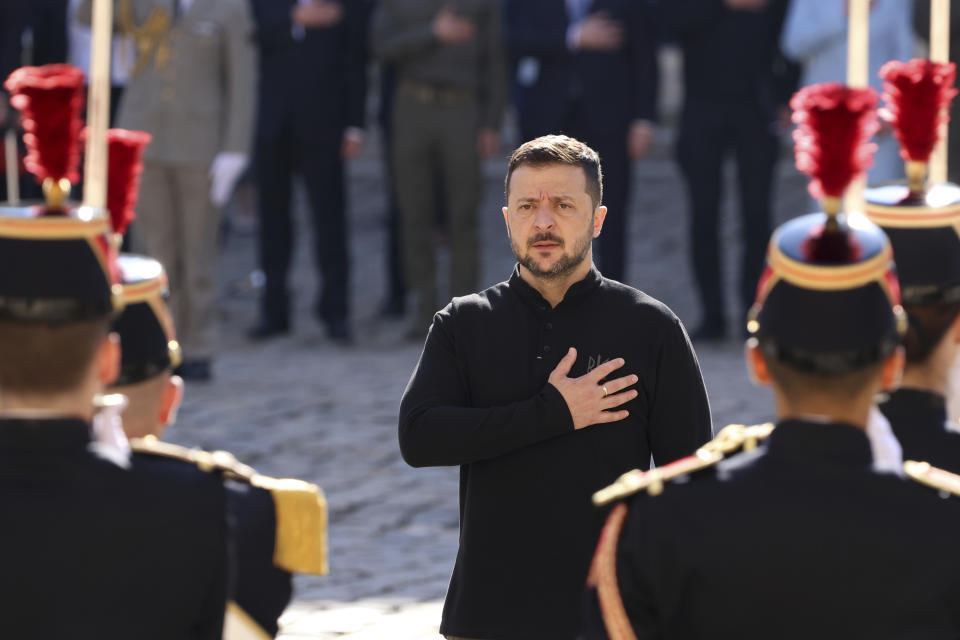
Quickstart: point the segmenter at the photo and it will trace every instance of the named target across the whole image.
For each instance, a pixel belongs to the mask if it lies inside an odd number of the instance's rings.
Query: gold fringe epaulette
[[[154,435],[130,440],[131,450],[137,453],[177,459],[189,462],[206,472],[221,472],[226,478],[242,481],[270,492],[274,504],[276,524],[274,556],[274,565],[290,572],[323,575],[328,572],[327,539],[327,504],[324,494],[316,485],[296,479],[279,479],[259,474],[252,468],[240,462],[231,454],[225,451],[208,452],[160,441]]]
[[[908,460],[904,462],[904,471],[907,476],[916,481],[939,490],[948,492],[956,496],[960,496],[960,475],[935,467],[926,462],[920,462]]]
[[[715,438],[698,449],[694,455],[683,458],[669,464],[646,471],[635,469],[624,473],[611,485],[594,493],[592,500],[595,506],[602,506],[627,497],[643,490],[653,496],[662,493],[665,481],[715,465],[727,455],[740,451],[750,451],[756,448],[759,442],[769,437],[775,427],[771,422],[758,425],[748,426],[738,424],[725,426]]]
[[[274,562],[276,566],[291,572],[323,575],[328,572],[327,545],[327,504],[324,494],[316,485],[295,479],[277,479],[257,474],[251,480],[251,485],[270,491],[274,502],[277,526],[275,538]]]
[[[177,459],[189,462],[206,472],[220,472],[232,479],[239,479],[249,482],[257,475],[253,468],[238,461],[231,453],[224,451],[218,451],[210,452],[198,449],[185,447],[161,441],[151,434],[142,438],[134,438],[130,440],[131,450],[137,453]]]

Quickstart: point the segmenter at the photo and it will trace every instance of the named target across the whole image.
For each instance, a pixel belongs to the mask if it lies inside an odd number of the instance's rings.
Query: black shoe
[[[208,381],[212,379],[211,364],[210,359],[190,359],[185,361],[173,372],[186,381]]]
[[[716,323],[706,322],[702,324],[689,335],[693,342],[719,342],[724,340],[726,336],[725,328],[722,324]]]
[[[345,319],[326,320],[326,328],[327,336],[333,341],[342,344],[352,344],[353,340],[352,334],[348,325]]]
[[[281,335],[285,335],[289,333],[289,323],[275,321],[261,320],[259,323],[248,330],[247,335],[250,340],[257,341],[263,340]]]

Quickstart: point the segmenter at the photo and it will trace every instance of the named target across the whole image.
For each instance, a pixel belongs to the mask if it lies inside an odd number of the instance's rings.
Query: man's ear
[[[756,338],[750,338],[746,341],[745,348],[745,358],[749,377],[752,383],[756,386],[770,386],[772,381],[766,361]]]
[[[105,386],[109,386],[113,384],[119,376],[121,364],[121,347],[119,335],[114,332],[110,332],[104,338],[97,349],[96,357],[97,379]]]
[[[960,344],[960,315],[959,313],[955,319],[954,318],[952,329],[954,339],[956,343]]]
[[[177,413],[183,398],[184,381],[179,375],[171,375],[166,382],[163,391],[161,399],[160,412],[158,417],[161,425],[165,427],[171,425],[176,421]]]
[[[884,361],[882,367],[881,387],[883,391],[891,391],[900,386],[905,360],[905,351],[903,346],[898,346]]]
[[[502,207],[502,211],[507,231],[508,237],[510,237],[509,213],[509,210],[507,206]]]
[[[593,238],[599,237],[601,233],[604,221],[607,214],[607,207],[601,205],[596,208],[593,220]]]

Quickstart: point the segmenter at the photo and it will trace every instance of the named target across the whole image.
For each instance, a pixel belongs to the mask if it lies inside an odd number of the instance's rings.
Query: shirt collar
[[[558,304],[557,308],[579,302],[599,288],[603,279],[599,271],[595,265],[591,265],[591,269],[583,279],[572,284],[568,289],[562,301]],[[528,304],[542,311],[548,310],[550,305],[539,292],[525,281],[520,274],[518,262],[509,280],[509,286]]]
[[[869,440],[864,430],[852,425],[844,423],[818,422],[799,419],[790,419],[779,422],[769,438],[767,446],[768,456],[775,459],[796,459],[813,464],[834,466],[871,468],[872,456]]]

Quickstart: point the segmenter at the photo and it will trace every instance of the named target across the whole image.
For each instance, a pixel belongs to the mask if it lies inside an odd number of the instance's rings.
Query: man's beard
[[[561,251],[565,246],[564,240],[549,233],[541,233],[534,236],[527,241],[527,254],[521,254],[520,249],[515,240],[511,237],[511,246],[517,261],[536,277],[547,279],[558,279],[567,275],[582,263],[590,252],[592,236],[589,232],[577,240],[572,254],[563,253],[560,258],[549,269],[541,269],[537,264],[531,253],[533,245],[538,242],[553,242],[559,244]]]

